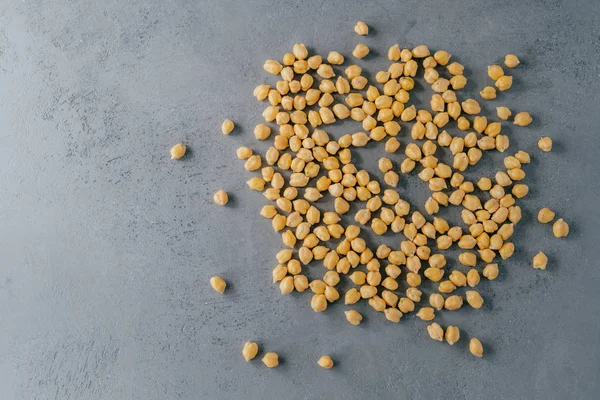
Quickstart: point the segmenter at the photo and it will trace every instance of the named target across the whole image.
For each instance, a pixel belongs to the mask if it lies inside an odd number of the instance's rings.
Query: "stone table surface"
[[[460,1],[243,1],[3,0],[0,4],[0,388],[1,399],[433,399],[597,399],[600,388],[599,152],[600,98],[600,7],[596,0]],[[358,328],[346,323],[341,303],[318,315],[309,308],[310,293],[282,296],[269,279],[281,238],[258,213],[265,199],[245,187],[249,175],[234,154],[241,144],[264,150],[267,143],[257,144],[251,133],[263,107],[251,96],[255,84],[274,81],[261,69],[265,58],[279,58],[299,41],[322,54],[335,49],[348,56],[359,40],[372,47],[374,54],[358,63],[373,72],[389,64],[385,57],[389,45],[412,46],[423,43],[434,49],[448,49],[465,67],[469,81],[465,94],[475,97],[487,80],[486,67],[512,52],[522,58],[512,90],[483,105],[487,111],[499,105],[532,112],[534,123],[526,129],[505,124],[512,151],[526,149],[534,160],[526,169],[532,191],[521,203],[525,216],[515,232],[516,256],[502,263],[499,279],[479,285],[487,304],[479,311],[466,308],[441,315],[440,324],[460,326],[464,337],[453,347],[428,339],[424,322],[408,314],[397,326],[362,304],[365,320]],[[245,340],[259,341],[262,350],[279,352],[282,362],[274,371],[263,367],[258,358],[249,364],[242,361],[241,348]],[[549,225],[537,224],[535,214],[545,205],[570,222],[571,232],[567,239],[554,239]],[[402,178],[399,190],[404,198],[423,204],[429,190],[413,175]],[[355,162],[381,181],[375,162],[386,153],[374,143],[359,151]],[[229,281],[228,295],[218,296],[207,284],[214,273]],[[169,146],[181,141],[189,146],[188,156],[177,162],[168,159]],[[467,351],[470,336],[482,338],[486,356],[478,360]],[[550,257],[547,271],[532,269],[531,257],[542,249]],[[228,207],[214,206],[211,195],[222,187],[232,195]],[[542,154],[535,144],[542,135],[554,138],[554,151]],[[223,119],[232,118],[240,128],[226,138],[219,133]],[[367,21],[373,34],[361,39],[352,30],[357,20]],[[314,364],[322,354],[331,354],[337,366],[324,371]],[[495,152],[479,169],[488,174],[503,158]],[[333,136],[360,129],[349,122],[329,128]],[[409,140],[409,126],[398,135],[404,146]],[[427,93],[421,85],[413,96],[422,101]],[[316,264],[308,275],[316,277],[322,267]],[[398,247],[399,236],[384,239]],[[392,161],[403,160],[402,148]]]

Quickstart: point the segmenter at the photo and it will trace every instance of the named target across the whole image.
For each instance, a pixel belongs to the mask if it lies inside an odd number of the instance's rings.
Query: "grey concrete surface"
[[[2,0],[0,8],[0,399],[426,399],[597,399],[600,391],[600,276],[598,242],[600,63],[600,10],[596,0],[493,2],[468,0],[460,2],[418,1],[130,1]],[[499,280],[479,286],[488,303],[479,312],[468,309],[442,315],[441,323],[459,325],[465,336],[453,347],[429,340],[421,321],[409,316],[396,326],[362,306],[366,319],[360,327],[348,326],[338,303],[321,315],[311,312],[307,293],[283,297],[269,279],[280,240],[258,213],[263,197],[246,189],[247,174],[234,156],[236,147],[246,144],[259,148],[251,133],[262,107],[251,96],[255,84],[270,81],[261,68],[265,59],[279,57],[299,41],[322,53],[335,49],[348,56],[359,39],[351,29],[359,18],[372,26],[372,35],[360,40],[382,55],[392,43],[408,46],[423,43],[448,50],[466,66],[470,82],[466,92],[474,95],[486,81],[486,66],[512,51],[524,61],[514,72],[515,88],[484,106],[490,109],[501,104],[531,112],[536,122],[527,129],[506,128],[513,147],[531,151],[534,161],[527,169],[531,192],[523,202],[526,217],[516,232],[517,255],[503,263]],[[264,350],[279,352],[283,363],[274,371],[242,360],[240,348],[247,339],[258,341]],[[553,208],[571,224],[571,235],[562,241],[552,237],[550,227],[535,223],[535,212],[543,205]],[[382,146],[371,146],[360,153],[358,162],[382,179],[374,164],[383,154]],[[409,199],[424,200],[426,191],[414,176],[402,183],[399,191]],[[220,273],[230,284],[226,297],[217,295],[206,286],[211,275]],[[467,338],[478,335],[487,347],[482,361],[467,354]],[[182,140],[191,150],[180,163],[167,158],[170,146]],[[550,256],[549,269],[544,272],[530,268],[530,259],[541,249]],[[212,206],[212,193],[222,187],[232,195],[226,208]],[[541,135],[553,137],[556,151],[543,155],[535,146]],[[231,117],[241,128],[227,138],[219,133],[220,122]],[[315,367],[321,354],[330,354],[338,364],[330,371]],[[385,59],[372,57],[360,63],[374,70],[387,64]],[[351,124],[331,127],[337,137]],[[407,142],[406,128],[399,139]]]

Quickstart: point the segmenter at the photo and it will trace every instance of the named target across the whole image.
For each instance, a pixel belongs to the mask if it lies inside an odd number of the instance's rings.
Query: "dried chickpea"
[[[475,356],[481,358],[483,355],[483,348],[482,344],[480,340],[476,338],[471,338],[469,344],[469,351]]]
[[[348,310],[350,311],[345,311],[345,315],[348,322],[355,326],[360,324],[362,320],[362,316],[358,311],[354,310]]]
[[[322,312],[326,310],[327,306],[327,299],[325,295],[323,294],[314,294],[311,300],[311,308],[316,312]],[[326,288],[322,289],[325,290]]]
[[[466,291],[466,299],[470,306],[476,309],[477,309],[481,308],[484,302],[484,301],[479,292],[472,290],[474,291]]]
[[[488,100],[490,100],[496,98],[496,90],[495,88],[490,86],[486,86],[480,91],[480,95],[483,99]]]
[[[512,114],[509,108],[504,106],[500,106],[502,107],[496,107],[497,116],[501,119],[503,120],[507,120],[511,115]]]
[[[538,146],[542,151],[547,152],[551,151],[552,147],[552,139],[548,137],[542,137],[538,142]]]
[[[463,300],[461,296],[455,295],[451,295],[446,299],[444,304],[444,308],[451,311],[460,309],[461,308],[463,304]]]
[[[545,270],[547,265],[548,259],[548,257],[542,252],[540,252],[534,256],[533,261],[533,267],[536,269],[540,269]]]
[[[493,280],[497,278],[499,273],[498,266],[497,264],[487,264],[484,268],[482,272],[483,276],[490,280]]]
[[[332,360],[329,356],[321,356],[317,362],[317,363],[321,368],[328,369],[332,368],[334,364]]]
[[[532,118],[528,112],[521,112],[517,114],[516,114],[513,121],[515,125],[521,126],[525,126],[529,125],[532,121]]]
[[[361,59],[368,55],[370,50],[369,47],[363,44],[357,44],[355,48],[352,53],[355,58]]]
[[[245,361],[249,361],[255,358],[258,352],[258,346],[256,343],[252,342],[246,342],[243,347],[242,352],[243,358],[244,356]]]
[[[480,281],[480,277],[478,271],[475,269],[471,269],[467,274],[467,284],[471,287],[475,287]]]
[[[277,367],[279,364],[279,358],[277,353],[272,352],[268,352],[263,356],[262,360],[261,360],[266,367],[271,368]]]
[[[444,307],[445,302],[444,298],[441,294],[437,293],[434,293],[430,295],[429,301],[430,305],[439,311]]]
[[[174,145],[170,150],[171,159],[178,159],[182,158],[185,155],[187,147],[181,143]]]
[[[401,312],[405,314],[414,311],[415,307],[414,301],[407,297],[403,297],[399,300],[398,304],[398,308]]]
[[[422,320],[427,321],[433,320],[435,316],[435,313],[433,308],[429,307],[421,307],[416,316]]]
[[[559,219],[553,224],[553,228],[552,228],[554,236],[558,238],[566,237],[569,233],[569,225],[561,218],[562,219]]]
[[[510,76],[504,75],[499,78],[496,81],[495,85],[498,90],[503,91],[508,90],[512,86],[513,80],[512,76]]]
[[[437,323],[433,323],[427,326],[427,330],[430,337],[434,340],[439,341],[443,341],[444,337],[444,331],[442,327]]]
[[[228,201],[228,197],[227,193],[223,190],[219,190],[214,194],[213,199],[215,203],[222,206],[226,205]]]
[[[366,23],[362,21],[358,21],[354,28],[354,30],[357,34],[361,36],[365,36],[368,35],[369,31],[369,29]]]
[[[455,344],[460,338],[460,331],[457,327],[453,326],[448,326],[446,329],[445,335],[445,339],[448,344],[451,345]]]
[[[226,287],[226,283],[222,278],[217,276],[213,276],[210,280],[210,284],[213,289],[219,293],[222,294],[224,293]]]
[[[398,323],[403,315],[401,311],[395,308],[386,308],[384,311],[385,317],[390,321],[396,323]]]
[[[511,68],[515,68],[516,66],[520,64],[520,61],[516,55],[512,54],[509,54],[505,56],[504,63],[507,67]]]

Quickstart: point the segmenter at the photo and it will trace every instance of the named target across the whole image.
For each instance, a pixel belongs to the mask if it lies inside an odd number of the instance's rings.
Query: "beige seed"
[[[538,221],[542,223],[546,223],[550,222],[554,219],[555,215],[553,211],[548,208],[543,208],[539,211],[538,216]]]
[[[179,159],[183,157],[185,155],[186,151],[186,146],[181,143],[174,145],[170,150],[171,159]]]
[[[533,267],[536,269],[540,269],[545,270],[547,265],[548,258],[547,257],[543,252],[540,252],[534,256],[533,261]]]
[[[568,235],[569,231],[569,225],[561,218],[562,219],[558,219],[553,225],[553,228],[552,228],[554,236],[558,238],[566,237]]]
[[[480,340],[476,338],[471,338],[469,344],[469,351],[475,356],[481,358],[483,355],[483,348],[482,344]]]
[[[401,311],[395,308],[386,308],[384,311],[385,317],[390,321],[396,323],[398,323],[403,315]]]
[[[354,310],[348,310],[350,311],[345,311],[345,315],[348,322],[355,326],[360,324],[362,320],[362,316],[358,311]]]
[[[263,67],[265,71],[275,75],[279,74],[283,67],[278,61],[274,60],[266,60]]]
[[[455,344],[460,338],[460,331],[457,327],[453,326],[448,326],[446,329],[445,335],[445,339],[448,344],[451,345]]]
[[[222,294],[224,293],[226,286],[226,282],[221,278],[217,276],[214,276],[210,278],[210,284],[213,289],[219,293]]]
[[[433,320],[435,316],[435,313],[433,308],[429,307],[421,307],[416,316],[422,320],[427,321]]]
[[[480,91],[480,95],[483,99],[490,100],[496,98],[496,90],[495,88],[490,86],[486,86]]]
[[[222,123],[221,129],[222,133],[226,135],[227,135],[232,132],[235,126],[233,122],[231,120],[227,119]]]
[[[538,146],[542,151],[547,152],[551,151],[552,147],[552,139],[548,137],[542,137],[538,142]]]
[[[333,367],[334,364],[332,360],[329,356],[323,356],[319,358],[318,362],[317,362],[319,366],[325,369],[329,369]]]
[[[262,360],[261,360],[266,367],[271,368],[277,367],[279,364],[279,358],[277,353],[272,352],[268,352],[263,356]]]
[[[354,28],[354,30],[358,35],[363,36],[368,35],[369,31],[369,29],[366,23],[362,21],[358,21]]]
[[[488,76],[492,79],[496,81],[501,77],[504,76],[504,72],[501,66],[497,65],[492,65],[488,66]]]
[[[457,310],[461,308],[463,303],[463,300],[461,296],[455,295],[453,295],[448,297],[445,301],[444,307],[448,310]]]
[[[511,76],[503,75],[505,76],[501,76],[496,82],[495,85],[498,90],[503,91],[510,89],[512,85],[513,81],[513,77]]]
[[[532,118],[528,112],[521,112],[517,114],[516,114],[514,118],[514,124],[520,126],[525,126],[529,125],[532,121]]]
[[[243,358],[247,361],[249,361],[255,358],[258,352],[258,346],[256,343],[252,342],[246,342],[243,347],[242,352]]]
[[[434,293],[430,295],[429,301],[430,305],[439,311],[444,307],[445,301],[444,297],[440,294],[438,293]]]
[[[497,278],[499,274],[498,265],[496,264],[487,264],[484,268],[482,272],[482,275],[488,279],[493,280]]]
[[[223,190],[219,190],[214,194],[213,199],[215,203],[222,206],[226,205],[228,201],[228,197],[227,193]]]
[[[496,107],[497,116],[501,119],[503,120],[507,120],[511,115],[512,114],[509,108],[504,106],[500,106],[502,107]]]
[[[326,310],[327,308],[327,299],[325,295],[323,294],[314,294],[311,300],[311,308],[316,312],[322,312]],[[326,290],[326,286],[323,290],[324,291]],[[311,284],[312,286],[312,281]]]
[[[357,44],[355,48],[352,53],[355,58],[361,59],[368,55],[370,50],[369,47],[363,44]]]
[[[516,55],[512,54],[509,54],[505,56],[504,63],[507,67],[511,68],[515,68],[516,66],[520,64],[520,61]]]
[[[471,287],[475,287],[478,283],[479,285],[480,279],[479,272],[475,269],[471,269],[467,274],[467,284]]]
[[[474,291],[466,291],[466,299],[470,306],[476,309],[477,309],[481,308],[484,302],[484,301],[479,292],[472,290]]]
[[[427,326],[427,330],[430,337],[434,340],[439,341],[443,341],[444,337],[444,331],[442,327],[437,323],[433,323]]]
[[[405,314],[414,311],[415,307],[414,301],[409,298],[405,297],[404,297],[399,300],[398,304],[398,308],[401,312]]]

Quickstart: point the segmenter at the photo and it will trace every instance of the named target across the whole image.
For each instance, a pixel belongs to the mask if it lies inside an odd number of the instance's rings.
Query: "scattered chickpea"
[[[525,126],[529,125],[532,121],[532,118],[528,112],[521,112],[517,114],[516,114],[514,118],[514,124],[520,126]]]
[[[221,130],[223,134],[227,135],[232,132],[235,126],[233,122],[231,120],[227,119],[222,123]]]
[[[369,54],[370,50],[369,47],[363,44],[358,44],[353,51],[353,56],[359,59],[361,59],[365,57]]]
[[[503,91],[510,89],[512,85],[513,81],[513,80],[512,76],[509,76],[506,75],[499,77],[496,81],[495,85],[498,90]]]
[[[552,229],[553,231],[554,236],[558,238],[566,237],[569,233],[569,226],[562,218],[557,220],[554,224]]]
[[[547,223],[551,222],[554,218],[555,217],[555,213],[551,210],[548,208],[543,208],[539,211],[538,216],[538,221],[542,223]]]
[[[174,145],[170,150],[171,159],[179,159],[183,157],[185,155],[186,151],[186,146],[181,143]]]
[[[210,284],[213,289],[219,293],[222,294],[224,293],[226,286],[226,282],[221,278],[217,276],[215,276],[210,279]]]
[[[319,366],[325,369],[329,369],[333,367],[334,364],[332,360],[329,356],[321,356],[317,362]]]
[[[263,356],[262,361],[265,366],[269,368],[274,368],[278,366],[279,364],[279,357],[277,353],[272,352],[268,352]]]
[[[504,106],[499,106],[501,107],[496,107],[497,115],[500,119],[505,120],[507,120],[511,115],[512,114],[509,108]]]
[[[358,21],[354,28],[354,30],[357,34],[361,36],[365,36],[368,35],[369,31],[369,29],[366,23],[362,21]]]
[[[355,326],[360,324],[362,320],[362,316],[358,311],[354,310],[348,310],[350,311],[345,311],[345,315],[348,322]]]
[[[520,64],[520,61],[516,55],[512,54],[509,54],[505,56],[504,63],[507,67],[511,68],[515,68],[516,66]]]
[[[471,338],[469,344],[469,351],[475,356],[480,358],[483,357],[483,348],[482,344],[480,340],[476,338]]]
[[[550,152],[552,149],[552,139],[548,137],[542,137],[538,142],[538,146],[542,151],[546,152]]]
[[[442,327],[437,323],[433,323],[427,326],[427,330],[429,335],[433,340],[440,341],[440,342],[444,340],[444,331]]]
[[[223,190],[219,190],[214,194],[213,199],[215,203],[222,206],[226,205],[228,201],[228,197],[227,193]]]
[[[547,265],[548,258],[547,257],[543,252],[540,252],[534,256],[533,261],[533,267],[536,269],[540,269],[545,270]]]
[[[256,343],[252,342],[246,342],[243,347],[242,352],[243,358],[247,361],[249,361],[255,358],[258,352],[258,346]]]

